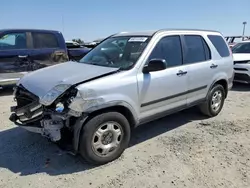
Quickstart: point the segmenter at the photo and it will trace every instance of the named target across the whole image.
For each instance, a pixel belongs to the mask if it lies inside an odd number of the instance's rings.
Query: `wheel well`
[[[226,80],[222,79],[223,80],[218,80],[218,81],[214,83],[214,85],[218,84],[222,85],[225,91],[225,99],[227,97],[228,91],[228,85]]]
[[[85,122],[85,123],[95,116],[100,114],[102,113],[114,111],[114,112],[118,112],[125,116],[126,118],[129,122],[131,128],[134,128],[136,124],[136,120],[135,120],[133,115],[131,111],[127,108],[123,106],[112,106],[114,107],[109,107],[95,111],[89,114],[89,116]]]

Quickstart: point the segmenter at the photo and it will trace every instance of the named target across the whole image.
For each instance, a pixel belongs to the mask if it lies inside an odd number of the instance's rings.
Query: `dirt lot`
[[[195,109],[187,110],[140,127],[134,132],[130,147],[125,152],[121,158],[107,165],[99,167],[94,167],[81,162],[80,158],[71,156],[58,149],[54,144],[50,143],[39,135],[36,135],[16,127],[8,120],[9,114],[9,108],[12,102],[12,97],[8,91],[1,91],[0,104],[0,187],[61,187],[100,187],[104,188],[113,187],[131,187],[154,188],[158,187],[167,188],[173,187],[178,188],[188,187],[193,188],[216,188],[214,187],[237,188],[250,187],[250,96],[250,90],[249,86],[243,85],[236,85],[230,93],[223,110],[221,114],[215,118],[205,119]]]

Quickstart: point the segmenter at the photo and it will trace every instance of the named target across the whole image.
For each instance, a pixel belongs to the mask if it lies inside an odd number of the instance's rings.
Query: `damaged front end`
[[[48,137],[51,141],[56,142],[60,141],[62,138],[62,132],[73,133],[74,125],[78,117],[82,116],[82,113],[71,110],[69,106],[74,98],[77,94],[77,89],[73,88],[69,88],[53,101],[50,101],[51,105],[47,100],[47,105],[43,104],[44,102],[37,96],[27,90],[21,85],[15,87],[14,98],[17,104],[16,106],[11,107],[11,113],[10,120],[19,126],[27,130],[32,132],[39,133],[43,136]]]

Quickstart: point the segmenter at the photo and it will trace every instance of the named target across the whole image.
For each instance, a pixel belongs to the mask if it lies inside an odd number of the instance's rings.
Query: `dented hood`
[[[50,91],[54,86],[61,84],[68,84],[72,85],[102,76],[111,73],[116,72],[119,68],[112,68],[106,67],[87,64],[74,62],[67,62],[44,68],[31,72],[27,74],[19,81],[17,85],[21,85],[29,91],[39,97],[42,97]]]

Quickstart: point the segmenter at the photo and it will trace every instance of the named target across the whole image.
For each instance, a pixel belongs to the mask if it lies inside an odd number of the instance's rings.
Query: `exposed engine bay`
[[[73,62],[67,62],[28,74],[19,81],[14,89],[14,99],[16,102],[16,106],[11,107],[11,115],[9,119],[16,125],[31,132],[38,133],[63,147],[69,147],[70,152],[75,154],[78,153],[80,136],[82,128],[90,113],[104,106],[106,101],[105,101],[100,93],[90,87],[83,87],[82,84],[119,72],[119,68],[104,67]],[[82,70],[86,71],[82,75]]]

